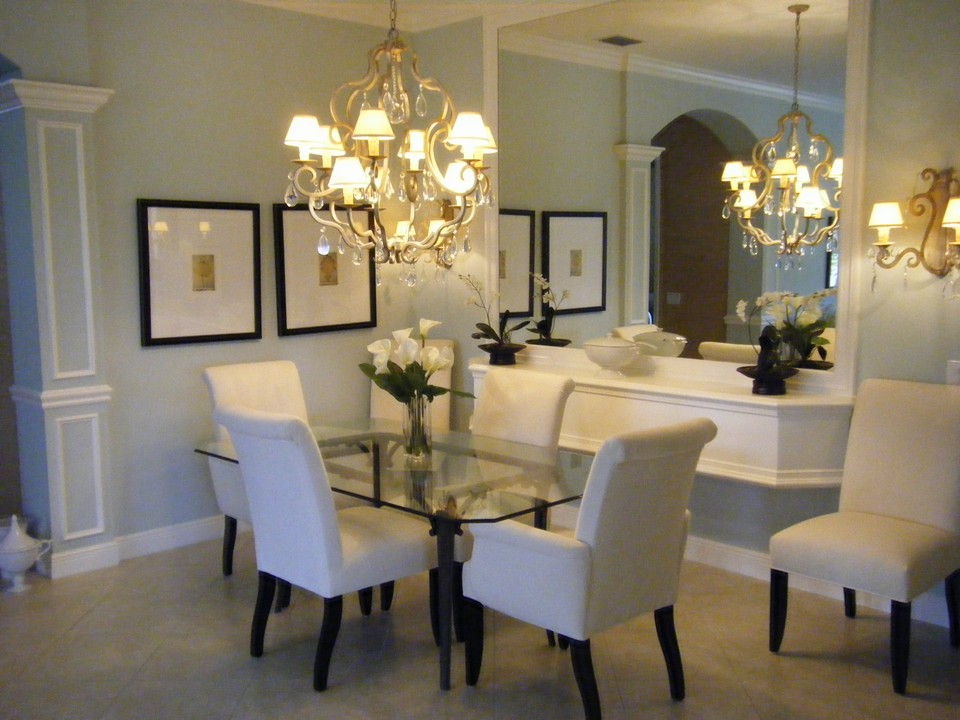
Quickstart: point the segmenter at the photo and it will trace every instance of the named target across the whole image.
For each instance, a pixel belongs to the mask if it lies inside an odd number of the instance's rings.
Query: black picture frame
[[[532,274],[535,267],[535,211],[518,209],[500,209],[498,235],[499,236],[498,272],[501,312],[509,311],[512,317],[531,317],[534,313],[534,287]]]
[[[290,207],[280,203],[273,205],[278,333],[281,337],[375,327],[377,322],[376,275],[372,253],[363,250],[364,261],[356,266],[350,256],[353,251],[349,249],[341,256],[338,251],[339,236],[334,229],[328,228],[325,234],[331,247],[326,255],[320,255],[317,248],[322,226],[315,221],[305,205]],[[353,210],[367,216],[368,223],[372,223],[372,213],[368,210]],[[320,212],[329,212],[325,205]]]
[[[606,307],[607,265],[607,213],[602,211],[585,212],[569,211],[544,211],[541,216],[542,250],[542,274],[558,297],[565,290],[569,290],[569,297],[562,308],[556,311],[557,315],[604,311]]]
[[[139,263],[141,346],[154,346],[256,339],[262,338],[260,243],[260,205],[255,203],[188,201],[140,198],[136,202]]]

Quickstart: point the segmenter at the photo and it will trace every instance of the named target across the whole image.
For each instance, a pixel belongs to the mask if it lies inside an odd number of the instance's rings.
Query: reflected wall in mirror
[[[741,235],[721,219],[724,191],[720,176],[725,160],[748,157],[756,138],[774,134],[778,118],[791,108],[793,25],[789,13],[768,0],[737,0],[739,22],[720,12],[717,0],[696,0],[703,13],[665,12],[662,0],[612,3],[500,30],[499,77],[500,201],[503,206],[606,211],[610,220],[607,311],[565,320],[564,333],[578,344],[622,324],[641,321],[649,310],[658,325],[688,337],[687,354],[694,357],[700,340],[747,342],[745,328],[735,317],[736,302],[774,289],[805,293],[825,287],[825,249],[808,250],[800,269],[779,267],[775,250],[764,248],[756,258],[740,247]],[[800,103],[839,153],[843,153],[843,94],[846,0],[821,0],[804,17],[804,48]],[[668,147],[655,166],[651,207],[630,208],[651,230],[642,234],[625,227],[626,204],[638,202],[613,147],[622,143]],[[595,41],[604,35],[597,23],[613,21],[616,35],[637,28],[642,44],[614,50]],[[640,276],[650,293],[631,299],[626,289]],[[686,62],[679,55],[688,39],[696,41]],[[728,66],[699,67],[715,59]]]

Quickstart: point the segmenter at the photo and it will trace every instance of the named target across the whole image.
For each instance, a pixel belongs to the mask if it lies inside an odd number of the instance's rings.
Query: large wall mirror
[[[757,138],[774,134],[779,116],[791,109],[795,16],[769,0],[688,0],[680,13],[672,0],[633,0],[605,4],[500,28],[498,60],[500,204],[537,211],[607,211],[610,229],[608,311],[570,319],[563,332],[579,343],[650,312],[658,326],[688,336],[687,356],[697,357],[696,348],[701,340],[748,342],[746,329],[736,318],[736,303],[774,289],[808,293],[837,281],[836,254],[830,256],[822,245],[812,249],[797,263],[783,263],[772,248],[753,256],[742,248],[740,233],[720,217],[725,193],[720,177],[725,160],[748,157]],[[838,155],[844,153],[844,86],[847,40],[847,0],[813,0],[801,23],[800,107],[813,119],[816,130],[828,136]],[[651,204],[634,212],[647,224],[641,248],[626,221],[627,204],[634,202],[624,187],[626,168],[614,148],[625,143],[665,148],[651,166]],[[643,295],[631,297],[630,288],[643,287]],[[642,41],[635,45],[620,45],[631,39]]]

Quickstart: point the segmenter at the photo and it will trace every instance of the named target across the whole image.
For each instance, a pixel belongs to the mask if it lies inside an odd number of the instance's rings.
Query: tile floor
[[[319,695],[311,689],[311,666],[323,604],[295,589],[291,609],[270,619],[263,658],[248,656],[248,633],[256,586],[251,534],[239,537],[235,576],[226,579],[219,574],[219,543],[211,542],[124,562],[118,567],[52,582],[34,575],[30,592],[20,595],[0,594],[0,718],[41,720],[80,719],[246,719],[296,720],[300,718],[523,719],[580,720],[582,711],[567,654],[546,645],[542,631],[489,613],[485,662],[478,687],[464,687],[462,651],[454,649],[454,688],[438,691],[436,653],[429,630],[425,576],[399,582],[392,612],[361,618],[355,597],[345,601],[343,624],[333,660],[328,691]],[[892,693],[887,663],[887,617],[865,610],[856,621],[844,618],[841,602],[793,591],[783,651],[778,656],[767,652],[767,584],[689,562],[685,567],[676,620],[686,673],[687,699],[680,704],[670,701],[665,670],[650,615],[595,638],[594,655],[605,719],[635,718],[729,720],[960,718],[960,650],[950,649],[946,629],[914,622],[911,671],[906,698]]]

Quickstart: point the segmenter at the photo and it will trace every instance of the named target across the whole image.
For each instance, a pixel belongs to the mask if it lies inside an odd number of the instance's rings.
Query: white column
[[[648,322],[649,302],[649,274],[651,210],[652,164],[665,149],[660,147],[632,144],[615,145],[615,152],[624,164],[625,275],[624,279],[623,310],[624,323],[628,325]]]
[[[108,503],[107,423],[111,389],[104,381],[98,357],[98,275],[96,218],[93,191],[93,115],[111,96],[111,90],[10,79],[0,84],[0,188],[3,194],[5,235],[8,264],[15,384],[10,390],[16,405],[23,505],[34,534],[53,539],[53,552],[43,569],[55,577],[118,561]]]

